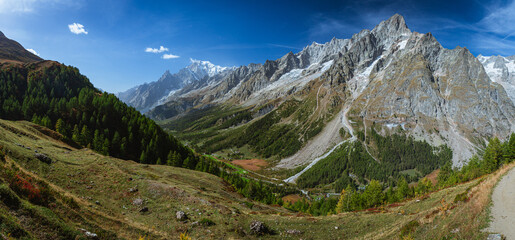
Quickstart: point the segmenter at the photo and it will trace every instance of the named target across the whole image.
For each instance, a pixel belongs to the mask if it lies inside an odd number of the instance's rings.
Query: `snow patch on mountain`
[[[503,86],[511,100],[515,103],[515,56],[508,57],[496,56],[485,56],[479,55],[477,58],[481,63],[490,79],[494,82],[498,83]]]
[[[191,64],[186,68],[196,74],[198,78],[202,78],[206,76],[211,77],[215,76],[215,75],[230,69],[234,69],[236,67],[224,67],[217,65],[214,64],[209,61],[204,61],[192,59],[190,57],[190,60]]]
[[[244,104],[249,106],[257,103],[263,100],[276,98],[289,92],[302,89],[306,84],[319,77],[326,71],[327,71],[334,62],[334,60],[330,60],[322,64],[318,63],[314,63],[306,68],[302,69],[294,69],[287,73],[283,75],[276,81],[270,84],[264,88],[252,94],[250,98]]]

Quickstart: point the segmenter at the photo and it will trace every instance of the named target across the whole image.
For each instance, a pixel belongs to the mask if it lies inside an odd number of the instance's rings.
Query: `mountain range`
[[[117,94],[117,95],[121,100],[134,107],[141,112],[146,112],[159,105],[164,103],[169,96],[174,94],[178,90],[197,83],[205,79],[226,73],[234,69],[232,68],[216,66],[208,61],[191,60],[191,65],[174,74],[172,74],[167,70],[157,81],[140,85]]]
[[[505,216],[491,191],[497,183],[515,164],[514,106],[507,89],[513,82],[513,57],[474,57],[466,48],[444,49],[431,34],[411,32],[400,15],[395,15],[371,30],[364,30],[349,39],[334,39],[324,44],[313,43],[298,53],[290,53],[274,61],[238,67],[220,67],[205,61],[192,60],[190,66],[175,74],[166,73],[159,81],[134,88],[124,97],[132,97],[140,110],[150,109],[146,116],[114,95],[97,89],[77,68],[37,57],[13,40],[0,36],[0,235],[5,239],[336,239],[343,237],[351,239],[485,239],[502,234],[490,234],[498,219],[490,224],[490,214]],[[480,152],[461,168],[452,168],[464,163],[470,155]],[[500,230],[510,229],[508,220]],[[509,207],[512,203],[508,201],[500,206]]]
[[[277,60],[269,60],[264,63],[225,69],[216,74],[202,74],[203,78],[184,74],[197,66],[197,62],[173,75],[179,84],[167,84],[162,80],[136,87],[135,89],[167,88],[155,95],[150,90],[121,93],[117,96],[132,95],[131,100],[121,99],[141,110],[154,119],[179,121],[195,113],[198,109],[211,108],[215,106],[250,108],[254,114],[241,125],[259,118],[291,99],[305,100],[311,98],[318,105],[328,100],[339,109],[339,120],[323,119],[321,137],[304,139],[298,152],[310,154],[295,155],[294,163],[289,164],[290,158],[282,158],[278,166],[290,168],[308,163],[342,140],[338,134],[329,134],[334,129],[345,128],[348,132],[367,131],[373,124],[383,134],[398,126],[417,139],[424,140],[433,145],[448,144],[454,152],[454,164],[460,165],[478,151],[488,139],[495,136],[505,140],[515,128],[514,85],[514,57],[474,57],[467,48],[444,49],[431,33],[424,34],[410,31],[403,17],[397,14],[370,30],[363,30],[348,39],[333,39],[325,44],[313,43],[297,53],[290,52]],[[328,107],[323,107],[320,111],[327,111]],[[297,121],[294,125],[305,124]],[[333,99],[324,99],[328,95]],[[315,90],[316,96],[310,95]]]

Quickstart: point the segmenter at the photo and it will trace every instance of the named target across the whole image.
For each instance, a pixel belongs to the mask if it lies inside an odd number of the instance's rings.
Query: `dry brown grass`
[[[481,182],[469,192],[469,196],[470,202],[469,200],[470,207],[469,208],[472,214],[471,217],[475,217],[489,205],[491,200],[491,195],[494,188],[497,183],[501,178],[505,174],[515,166],[515,162],[503,167],[497,171],[490,175],[486,176],[482,182]]]
[[[268,166],[268,162],[266,160],[260,159],[250,159],[246,160],[235,160],[230,163],[240,166],[246,170],[254,171],[258,171],[262,169],[264,167]]]
[[[432,183],[434,187],[438,182],[437,179],[437,177],[440,171],[440,169],[436,169],[438,170],[435,170],[426,176],[426,178],[428,178]]]
[[[468,190],[468,201],[456,203],[449,203],[448,211],[443,212],[441,211],[429,213],[422,222],[435,229],[429,231],[431,234],[430,238],[440,239],[446,237],[450,237],[458,239],[485,239],[487,234],[481,231],[488,226],[489,216],[489,208],[491,201],[491,195],[495,186],[500,179],[505,174],[515,166],[515,162],[504,166],[493,173],[478,179],[471,182],[472,184]],[[423,232],[424,236],[429,232]],[[456,233],[451,233],[453,231]]]
[[[286,196],[285,196],[281,199],[285,202],[288,202],[292,204],[293,204],[300,200],[301,199],[303,198],[297,194],[291,194]]]

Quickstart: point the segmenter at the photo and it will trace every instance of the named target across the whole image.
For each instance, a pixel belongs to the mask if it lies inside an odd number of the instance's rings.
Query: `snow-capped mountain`
[[[515,55],[510,57],[494,56],[485,56],[479,55],[477,58],[483,65],[487,74],[491,80],[502,85],[513,102],[515,103]]]
[[[167,98],[172,95],[178,90],[183,88],[188,85],[194,84],[203,80],[204,79],[230,71],[235,68],[223,67],[215,65],[208,61],[203,61],[190,59],[191,63],[190,65],[180,70],[176,73],[172,74],[167,70],[157,81],[140,85],[119,93],[117,95],[122,101],[134,107],[138,110],[144,113],[156,106],[164,103]]]
[[[278,59],[260,64],[253,64],[208,77],[201,81],[186,86],[168,97],[164,104],[155,107],[147,114],[156,119],[166,119],[188,113],[189,109],[218,106],[251,108],[258,112],[254,117],[259,117],[290,99],[302,100],[311,99],[316,103],[315,111],[328,111],[318,105],[323,104],[329,109],[339,106],[341,119],[352,119],[328,124],[321,134],[342,128],[349,130],[351,121],[362,123],[355,125],[365,132],[372,124],[389,128],[399,126],[410,135],[425,140],[433,145],[447,144],[452,148],[454,164],[458,165],[470,158],[485,141],[494,136],[504,139],[515,130],[515,106],[503,87],[492,82],[480,61],[465,48],[444,49],[431,33],[423,34],[410,31],[401,15],[395,15],[370,30],[363,30],[348,39],[334,39],[324,44],[313,43],[297,53],[289,53]],[[278,166],[291,167],[305,164],[324,153],[340,139],[339,134],[331,134],[306,144],[299,152],[309,152],[314,154],[303,154],[282,160]],[[309,123],[291,122],[296,125]],[[309,148],[316,151],[303,151]],[[287,164],[291,160],[296,164]],[[510,65],[510,58],[505,64]],[[306,121],[319,121],[315,119]]]
[[[229,70],[231,70],[235,67],[224,67],[212,64],[211,62],[192,59],[190,59],[191,64],[185,68],[191,71],[197,76],[199,80],[207,76],[208,77],[212,77],[223,72]]]

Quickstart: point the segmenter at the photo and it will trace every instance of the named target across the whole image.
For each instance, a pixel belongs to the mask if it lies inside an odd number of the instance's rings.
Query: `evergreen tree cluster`
[[[0,71],[0,99],[2,103],[0,111],[0,118],[12,120],[28,120],[55,130],[63,135],[66,139],[70,139],[83,146],[87,146],[100,153],[120,158],[138,160],[142,163],[155,164],[161,159],[166,159],[170,151],[177,154],[183,159],[195,155],[173,137],[165,132],[153,121],[122,102],[114,94],[102,93],[95,89],[86,77],[80,74],[77,68],[56,64],[40,68],[35,63],[26,67],[15,67],[5,68]]]
[[[366,179],[374,179],[384,183],[395,184],[401,178],[406,178],[410,181],[417,181],[421,175],[424,176],[452,161],[452,150],[446,146],[434,147],[423,141],[416,141],[411,137],[407,137],[395,134],[390,136],[381,136],[372,129],[372,138],[378,149],[379,162],[375,161],[367,152],[362,142],[358,141],[351,143],[345,143],[326,158],[320,161],[314,166],[299,177],[296,183],[302,188],[310,188],[332,184],[334,189],[339,192],[350,184],[354,189],[357,183],[362,184],[366,184]],[[419,175],[415,176],[409,176],[400,172],[412,169],[418,170]]]

